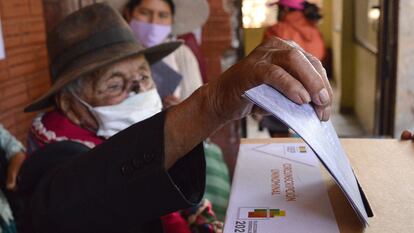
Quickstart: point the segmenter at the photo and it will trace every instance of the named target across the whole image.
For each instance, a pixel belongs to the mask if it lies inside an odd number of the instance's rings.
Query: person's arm
[[[0,148],[1,148],[5,151],[6,155],[6,159],[10,161],[11,157],[18,153],[26,151],[23,145],[0,124]]]
[[[138,123],[120,132],[93,149],[85,152],[79,145],[75,148],[67,143],[58,143],[50,144],[32,154],[25,163],[20,176],[19,182],[20,191],[30,197],[29,219],[27,228],[35,232],[49,233],[55,232],[66,233],[75,232],[79,233],[102,232],[129,232],[133,229],[138,228],[135,232],[147,232],[139,228],[159,217],[169,213],[196,205],[203,198],[205,182],[205,168],[204,153],[202,144],[196,145],[172,166],[167,170],[164,165],[164,131],[165,111],[144,121]]]
[[[323,120],[329,119],[332,92],[320,62],[304,54],[298,49],[282,40],[272,39],[257,48],[247,57],[232,67],[220,77],[203,86],[182,103],[168,110],[122,131],[89,152],[48,170],[36,186],[31,197],[30,221],[37,232],[78,232],[122,232],[166,214],[195,204],[200,201],[204,193],[205,167],[202,140],[229,121],[243,117],[252,111],[254,105],[240,96],[247,90],[264,82],[279,90],[296,103],[301,104],[312,100],[319,117]],[[30,162],[25,164],[30,169]],[[25,180],[24,174],[21,180]]]
[[[0,124],[0,147],[5,153],[6,159],[8,160],[8,164],[6,182],[6,187],[8,190],[12,190],[16,188],[16,178],[26,156],[25,153],[25,149],[23,145],[13,136]]]
[[[297,104],[312,102],[316,112],[321,120],[328,120],[331,113],[332,91],[324,69],[318,60],[297,48],[292,44],[276,38],[271,38],[260,45],[248,56],[233,66],[220,77],[199,88],[195,93],[183,102],[168,111],[165,124],[165,165],[167,169],[200,142],[229,121],[242,118],[252,111],[254,105],[242,97],[245,91],[263,83],[267,83],[281,92]]]
[[[6,188],[13,191],[16,190],[17,186],[16,184],[17,180],[17,176],[22,165],[26,158],[26,154],[22,152],[18,152],[11,157],[8,164],[7,173]]]

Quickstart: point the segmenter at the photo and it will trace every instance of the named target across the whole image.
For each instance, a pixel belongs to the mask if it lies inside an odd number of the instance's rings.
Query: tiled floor
[[[334,113],[331,119],[334,126],[337,132],[340,137],[362,137],[366,136],[366,135],[359,123],[356,119],[355,116],[339,114],[340,113]]]

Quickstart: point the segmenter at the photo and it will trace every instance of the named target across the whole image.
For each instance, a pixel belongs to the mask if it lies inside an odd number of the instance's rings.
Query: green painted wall
[[[323,36],[326,47],[331,48],[332,46],[332,0],[327,0],[323,1],[323,8],[322,10],[323,18],[320,22],[318,26]]]
[[[263,28],[248,28],[244,29],[244,50],[246,55],[248,54],[256,47],[262,42],[263,36],[265,29]]]

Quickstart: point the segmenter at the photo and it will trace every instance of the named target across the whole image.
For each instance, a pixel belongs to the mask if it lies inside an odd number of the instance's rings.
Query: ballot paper
[[[364,226],[368,225],[368,216],[362,198],[363,194],[361,193],[350,163],[340,143],[339,139],[331,121],[321,122],[318,118],[313,108],[310,104],[298,105],[291,101],[276,90],[266,84],[262,84],[245,92],[244,96],[282,121],[297,133],[313,150],[322,163],[330,173],[347,198],[349,202],[357,214]]]
[[[169,65],[162,61],[160,61],[151,65],[152,76],[157,88],[157,90],[162,100],[163,99],[169,95],[173,95],[174,92],[180,83],[182,79],[182,76],[169,66]]]
[[[285,144],[241,144],[233,180],[230,201],[226,216],[224,233],[242,232],[247,233],[268,233],[272,232],[295,233],[307,233],[311,232],[326,233],[340,233],[329,199],[321,171],[320,163],[311,149],[305,143],[287,143]]]

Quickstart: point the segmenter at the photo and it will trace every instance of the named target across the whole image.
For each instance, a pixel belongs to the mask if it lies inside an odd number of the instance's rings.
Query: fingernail
[[[319,109],[316,109],[316,113],[320,121],[321,120],[322,122],[323,116],[323,110]]]
[[[331,113],[331,107],[328,107],[324,109],[323,114],[322,121],[328,121],[330,117]]]
[[[328,92],[326,89],[327,88],[324,88],[319,92],[319,96],[320,104],[323,105],[328,103],[330,99]]]
[[[301,99],[303,102],[304,103],[309,103],[311,102],[311,98],[309,94],[306,90],[301,90],[299,94]]]

